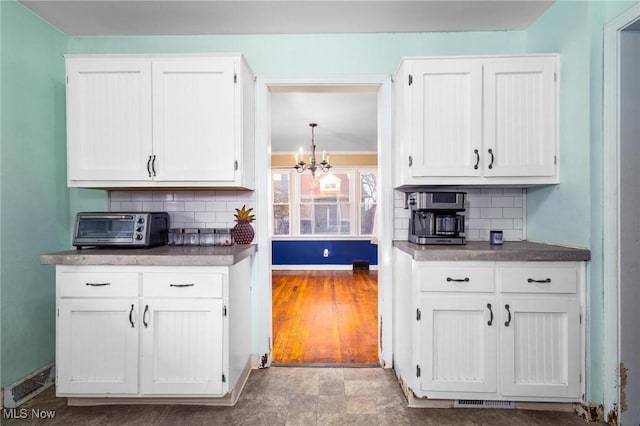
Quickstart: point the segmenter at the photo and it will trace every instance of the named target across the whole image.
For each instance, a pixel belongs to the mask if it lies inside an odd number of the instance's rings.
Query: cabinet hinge
[[[558,156],[554,155],[554,165],[557,165],[557,157]]]
[[[69,82],[69,78],[70,77],[66,76],[66,81],[67,85]]]
[[[416,365],[416,377],[420,377],[421,375],[421,370],[419,365]]]
[[[238,74],[234,73],[234,83],[237,83],[237,75]]]
[[[55,311],[57,311],[56,315],[59,317],[59,308]]]
[[[554,72],[554,82],[557,82],[557,72]]]
[[[416,321],[420,321],[421,319],[421,312],[419,308],[417,309],[416,310]]]
[[[227,309],[226,305],[224,306],[223,307],[223,316],[226,317],[227,315]]]
[[[413,82],[413,78],[411,74],[409,74],[408,77],[408,85],[411,86]]]
[[[408,158],[408,163],[409,167],[411,167],[413,162],[412,156],[410,154]]]
[[[234,162],[234,170],[237,171],[238,169],[238,162],[236,159]]]
[[[223,373],[222,375],[222,382],[225,383],[226,381],[226,377]]]
[[[582,383],[582,375],[580,372],[579,377],[579,383]]]

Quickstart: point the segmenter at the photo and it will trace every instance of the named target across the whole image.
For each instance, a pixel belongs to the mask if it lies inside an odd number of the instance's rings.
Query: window
[[[360,235],[374,235],[375,233],[377,197],[377,191],[376,187],[377,183],[376,174],[372,172],[364,172],[359,174],[360,180]]]
[[[274,171],[272,174],[273,184],[273,205],[274,235],[289,235],[291,219],[290,214],[290,206],[291,202],[290,197],[290,173],[279,173]]]
[[[375,236],[377,196],[376,186],[377,178],[375,169],[367,168],[358,169],[334,168],[329,174],[320,173],[314,179],[308,171],[300,174],[289,170],[273,169],[273,235],[294,237],[299,236]]]
[[[330,173],[313,178],[310,173],[304,173],[300,175],[299,218],[299,234],[304,235],[351,235],[350,209],[351,203],[350,195],[351,181],[349,174],[345,173]]]

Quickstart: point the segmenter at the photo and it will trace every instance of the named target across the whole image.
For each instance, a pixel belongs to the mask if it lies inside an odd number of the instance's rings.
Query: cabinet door
[[[223,299],[159,299],[149,298],[144,300],[143,307],[141,361],[141,393],[148,395],[154,394],[197,395],[221,395],[223,391]]]
[[[482,155],[486,158],[484,176],[554,176],[556,172],[556,85],[555,81],[556,63],[555,58],[520,58],[508,60],[486,62],[484,69],[484,146]]]
[[[500,305],[501,352],[502,392],[504,396],[533,397],[549,397],[580,398],[580,374],[582,363],[580,339],[579,304],[577,300],[569,298],[503,298]]]
[[[58,394],[136,394],[138,390],[138,336],[139,318],[137,297],[126,299],[60,299],[58,306],[57,331],[57,376],[56,385]]]
[[[73,58],[67,60],[67,131],[68,179],[71,187],[76,180],[148,180],[147,165],[152,150],[151,101],[151,69],[149,61],[137,59]]]
[[[431,176],[480,176],[482,171],[481,161],[482,113],[482,63],[477,60],[426,60],[414,62],[411,71],[412,81],[409,89],[411,94],[411,172],[414,177]]]
[[[234,181],[237,142],[236,121],[237,108],[236,95],[237,85],[234,81],[234,63],[232,59],[220,59],[212,58],[188,59],[182,58],[178,60],[153,60],[153,128],[154,136],[155,174],[154,181]]]
[[[497,379],[496,362],[498,325],[496,315],[495,299],[488,297],[455,295],[457,296],[441,296],[423,292],[420,297],[421,317],[419,324],[419,359],[421,390],[426,391],[491,392],[497,391]]]

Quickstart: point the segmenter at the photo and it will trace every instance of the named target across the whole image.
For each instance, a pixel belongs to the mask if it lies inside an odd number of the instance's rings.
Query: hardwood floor
[[[274,363],[291,364],[299,363],[308,364],[378,364],[377,323],[378,312],[377,271],[352,271],[272,271],[273,309],[273,341],[272,358]]]

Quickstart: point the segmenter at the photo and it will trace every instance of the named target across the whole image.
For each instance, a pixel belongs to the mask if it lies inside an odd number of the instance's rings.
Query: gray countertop
[[[162,246],[144,249],[111,248],[99,248],[65,251],[40,255],[40,263],[44,265],[135,265],[158,266],[230,266],[257,252],[257,244],[248,245],[218,246]]]
[[[468,241],[466,245],[419,245],[403,241],[394,241],[393,246],[410,255],[416,261],[585,261],[590,259],[590,251],[585,249],[530,242],[506,242],[502,245],[491,245],[487,242],[481,241]]]

